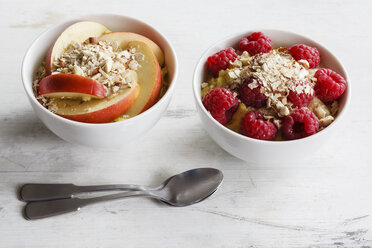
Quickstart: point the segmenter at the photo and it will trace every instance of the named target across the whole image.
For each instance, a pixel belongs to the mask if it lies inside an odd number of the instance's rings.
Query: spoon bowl
[[[206,198],[215,192],[221,183],[223,179],[223,175],[221,171],[216,169],[210,168],[201,168],[190,170],[174,176],[169,179],[163,188],[155,193],[162,197],[162,201],[174,206],[186,206],[200,201]]]

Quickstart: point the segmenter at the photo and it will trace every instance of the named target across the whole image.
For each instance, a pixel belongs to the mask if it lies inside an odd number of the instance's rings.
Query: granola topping
[[[138,60],[143,58],[143,54],[137,53],[135,49],[125,50],[118,50],[116,45],[112,46],[104,42],[90,39],[90,43],[71,43],[63,55],[54,61],[52,65],[53,67],[52,74],[63,73],[70,74],[74,74],[91,78],[103,84],[107,90],[107,96],[114,94],[122,88],[132,87],[134,83],[131,74],[139,68]]]
[[[243,59],[245,65],[240,74],[240,82],[252,77],[261,81],[262,85],[258,84],[257,80],[254,80],[247,86],[253,89],[257,87],[261,87],[260,91],[268,97],[267,106],[269,108],[273,108],[277,113],[281,117],[289,115],[292,105],[287,99],[288,94],[290,90],[295,91],[298,93],[304,93],[308,94],[313,93],[313,86],[317,80],[313,76],[314,73],[310,73],[308,69],[308,65],[307,61],[295,61],[286,49],[280,48],[282,49],[272,50],[271,52],[259,55],[249,58],[246,52],[243,52],[239,59]],[[297,82],[301,82],[306,80],[310,84],[297,84]]]

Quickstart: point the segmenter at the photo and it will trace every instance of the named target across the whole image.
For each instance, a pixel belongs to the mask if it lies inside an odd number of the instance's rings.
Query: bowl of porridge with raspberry
[[[310,155],[320,147],[329,137],[328,133],[332,133],[339,121],[343,116],[350,99],[350,84],[347,74],[340,61],[326,48],[313,40],[297,34],[276,30],[264,30],[262,31],[246,32],[229,37],[212,46],[201,58],[194,73],[193,89],[198,111],[205,129],[220,146],[233,155],[246,161],[267,162],[287,161]],[[285,156],[290,152],[291,156]]]
[[[102,147],[122,145],[136,138],[154,126],[166,109],[169,103],[174,90],[178,67],[175,51],[165,36],[151,26],[133,18],[119,15],[104,14],[88,16],[64,22],[48,30],[35,40],[27,52],[22,65],[22,78],[27,95],[36,114],[48,128],[60,137],[70,142],[84,145]]]

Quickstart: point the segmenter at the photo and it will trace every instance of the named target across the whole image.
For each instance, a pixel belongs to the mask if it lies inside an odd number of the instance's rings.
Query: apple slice
[[[56,114],[68,119],[81,122],[92,123],[105,123],[110,122],[122,115],[130,108],[137,98],[139,94],[140,90],[140,86],[137,84],[130,88],[122,89],[116,94],[103,99],[93,99],[89,101],[82,101],[66,99],[59,99],[57,98],[52,100],[53,109]]]
[[[106,95],[106,90],[104,86],[100,83],[93,79],[73,74],[63,74],[61,73],[47,76],[41,80],[38,87],[38,91],[39,95],[47,97],[51,97],[60,98],[64,97],[69,98],[80,98],[86,100],[93,98],[104,98]]]
[[[47,75],[50,75],[53,68],[53,64],[54,60],[62,55],[70,43],[75,42],[81,43],[90,38],[91,37],[96,37],[100,36],[106,32],[109,32],[109,29],[105,26],[99,23],[90,21],[82,21],[74,24],[65,29],[50,48],[46,57],[46,71]]]
[[[164,54],[161,48],[154,42],[148,38],[144,36],[135,33],[127,32],[112,32],[110,33],[105,34],[98,38],[100,41],[104,41],[110,43],[118,42],[119,48],[123,49],[123,50],[127,48],[129,42],[134,41],[140,41],[146,44],[150,47],[152,51],[155,55],[161,67],[164,63]]]
[[[146,110],[156,103],[158,99],[160,92],[162,83],[161,70],[157,60],[155,56],[150,47],[146,44],[140,41],[130,41],[128,45],[127,49],[135,48],[137,53],[140,53],[144,55],[142,60],[137,60],[140,66],[136,71],[138,78],[138,82],[141,87],[141,91],[137,99],[131,107],[125,114],[131,117],[135,116]]]

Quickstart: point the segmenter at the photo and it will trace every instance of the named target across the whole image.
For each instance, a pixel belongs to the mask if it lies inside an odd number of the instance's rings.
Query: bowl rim
[[[200,57],[196,66],[194,70],[192,86],[193,90],[193,94],[196,102],[202,112],[208,119],[214,123],[216,127],[222,131],[227,133],[233,136],[238,139],[259,144],[271,145],[290,144],[298,143],[306,141],[310,141],[324,135],[333,127],[339,123],[341,118],[345,115],[348,109],[350,104],[351,94],[350,77],[344,66],[337,56],[332,52],[327,47],[320,43],[302,34],[284,30],[278,29],[259,29],[262,33],[271,32],[279,32],[285,34],[295,35],[305,39],[328,52],[333,56],[340,67],[344,75],[347,82],[347,86],[344,94],[346,93],[345,103],[342,110],[338,113],[336,118],[329,126],[318,132],[310,136],[299,139],[292,140],[274,141],[261,140],[248,137],[236,132],[231,130],[220,123],[214,119],[211,115],[205,108],[202,103],[200,95],[200,86],[202,82],[198,82],[198,77],[202,72],[202,68],[210,51],[224,41],[235,38],[242,37],[248,34],[259,31],[250,29],[248,30],[243,30],[229,35],[215,42],[204,51]]]
[[[130,121],[131,122],[145,118],[153,112],[157,108],[167,100],[165,99],[171,97],[173,92],[175,88],[179,70],[178,59],[176,52],[173,46],[166,36],[155,27],[143,21],[133,17],[129,15],[125,15],[106,13],[95,13],[81,16],[78,16],[66,19],[52,26],[41,33],[34,39],[28,47],[22,61],[21,67],[21,71],[22,83],[25,91],[30,100],[40,109],[50,117],[63,122],[70,125],[85,127],[104,127],[122,125],[130,125]],[[130,118],[123,121],[104,123],[88,123],[71,120],[60,116],[50,111],[38,102],[33,92],[29,92],[26,85],[27,77],[25,74],[25,70],[26,66],[25,61],[30,55],[32,49],[39,41],[45,35],[52,30],[56,28],[64,25],[70,22],[75,22],[88,20],[90,17],[93,22],[95,17],[105,17],[109,18],[112,17],[125,18],[132,21],[137,22],[140,24],[148,27],[163,38],[170,51],[174,58],[174,72],[173,79],[169,83],[169,87],[165,93],[155,104],[145,111],[135,116]],[[31,78],[31,82],[33,81]]]

